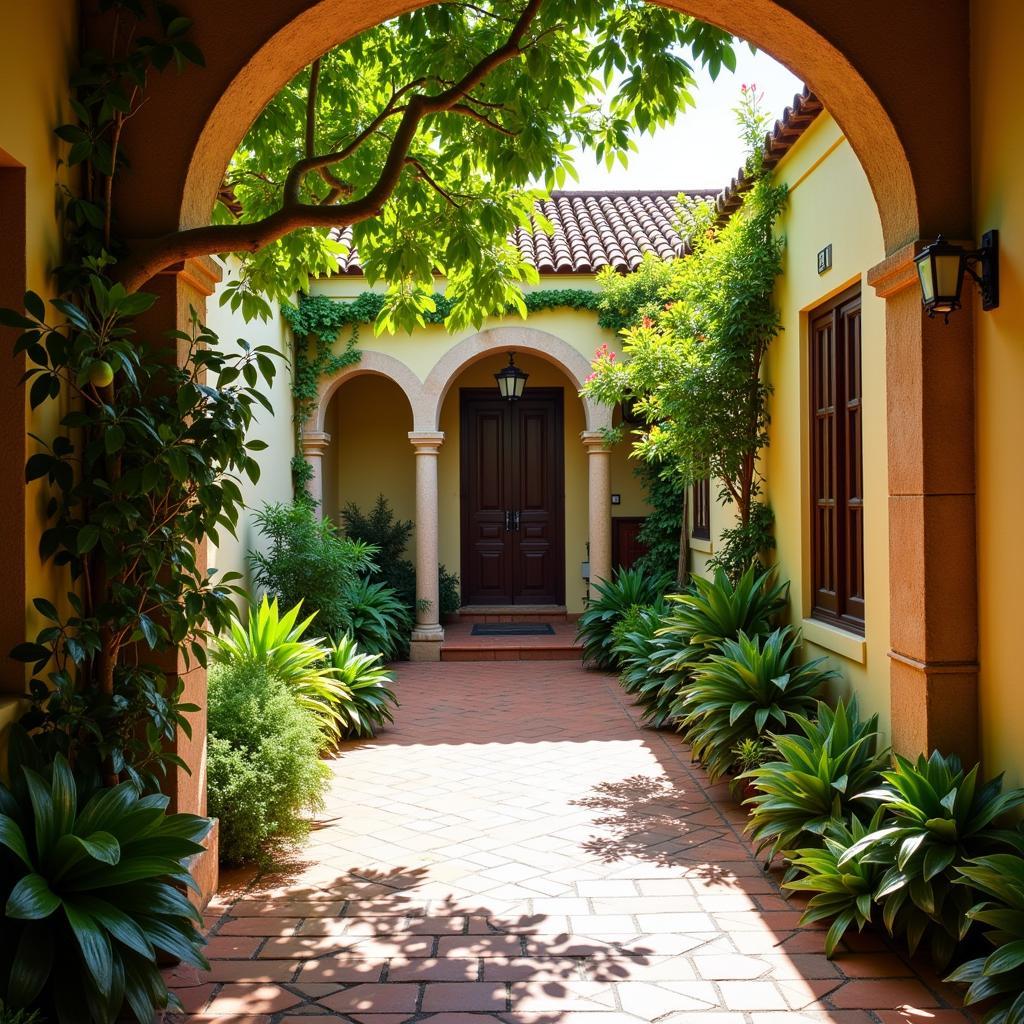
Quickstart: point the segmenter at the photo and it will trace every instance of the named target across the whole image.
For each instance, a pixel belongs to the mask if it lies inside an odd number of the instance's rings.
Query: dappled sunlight
[[[741,833],[742,815],[723,785],[709,786],[678,736],[641,728],[611,676],[583,671],[578,663],[538,663],[525,670],[517,663],[401,666],[397,687],[402,703],[395,724],[375,740],[343,744],[332,762],[334,780],[324,809],[304,842],[278,855],[262,873],[217,899],[208,912],[210,972],[180,969],[171,978],[188,1012],[205,1018],[332,1015],[365,1024],[396,1024],[437,1014],[472,1014],[513,1024],[614,1024],[676,1019],[764,1024],[840,1024],[871,1020],[942,1023],[964,1019],[950,990],[888,949],[877,933],[847,936],[834,962],[823,956],[823,929],[799,926],[800,905],[782,898],[776,875],[764,872]]]

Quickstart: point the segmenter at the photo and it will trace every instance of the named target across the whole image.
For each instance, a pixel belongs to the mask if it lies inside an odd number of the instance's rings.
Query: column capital
[[[331,434],[321,431],[303,431],[301,437],[302,450],[305,455],[322,455],[327,449],[331,441]]]
[[[438,431],[412,431],[407,435],[417,455],[436,455],[445,438],[444,432]]]
[[[160,274],[172,276],[189,285],[197,292],[205,297],[212,296],[216,287],[221,281],[223,276],[223,266],[219,261],[209,256],[200,256],[189,258],[165,268]]]
[[[580,435],[581,440],[588,454],[610,454],[610,452],[604,432],[600,431],[583,431]]]

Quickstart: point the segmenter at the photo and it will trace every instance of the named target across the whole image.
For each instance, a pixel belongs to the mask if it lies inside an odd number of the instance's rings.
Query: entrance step
[[[568,614],[565,606],[525,605],[469,605],[461,607],[458,614],[458,623],[498,623],[527,622],[548,622],[552,624],[574,620],[577,616]]]
[[[582,648],[576,644],[576,622],[549,618],[524,621],[547,621],[554,629],[554,634],[526,636],[472,636],[473,622],[464,621],[444,627],[446,635],[440,649],[440,660],[444,662],[491,661],[527,661],[582,660]]]

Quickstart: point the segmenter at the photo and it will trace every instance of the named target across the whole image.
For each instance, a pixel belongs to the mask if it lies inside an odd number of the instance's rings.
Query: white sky
[[[738,43],[736,73],[723,69],[714,83],[703,71],[697,70],[696,108],[688,108],[671,127],[637,138],[638,152],[631,155],[627,169],[616,163],[610,172],[594,162],[592,153],[578,153],[576,167],[580,182],[567,180],[566,189],[581,190],[710,188],[716,191],[726,186],[743,163],[743,150],[733,112],[742,84],[754,83],[765,94],[764,109],[776,119],[802,88],[802,81],[764,52],[751,53],[746,43]]]

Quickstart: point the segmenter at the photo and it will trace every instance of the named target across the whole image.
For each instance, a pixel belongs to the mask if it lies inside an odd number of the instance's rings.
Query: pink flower
[[[597,375],[597,372],[591,372],[585,379],[585,383],[589,383],[596,379]]]
[[[642,324],[644,328],[649,329],[653,327],[654,323],[653,319],[649,316],[645,315],[642,320]]]

